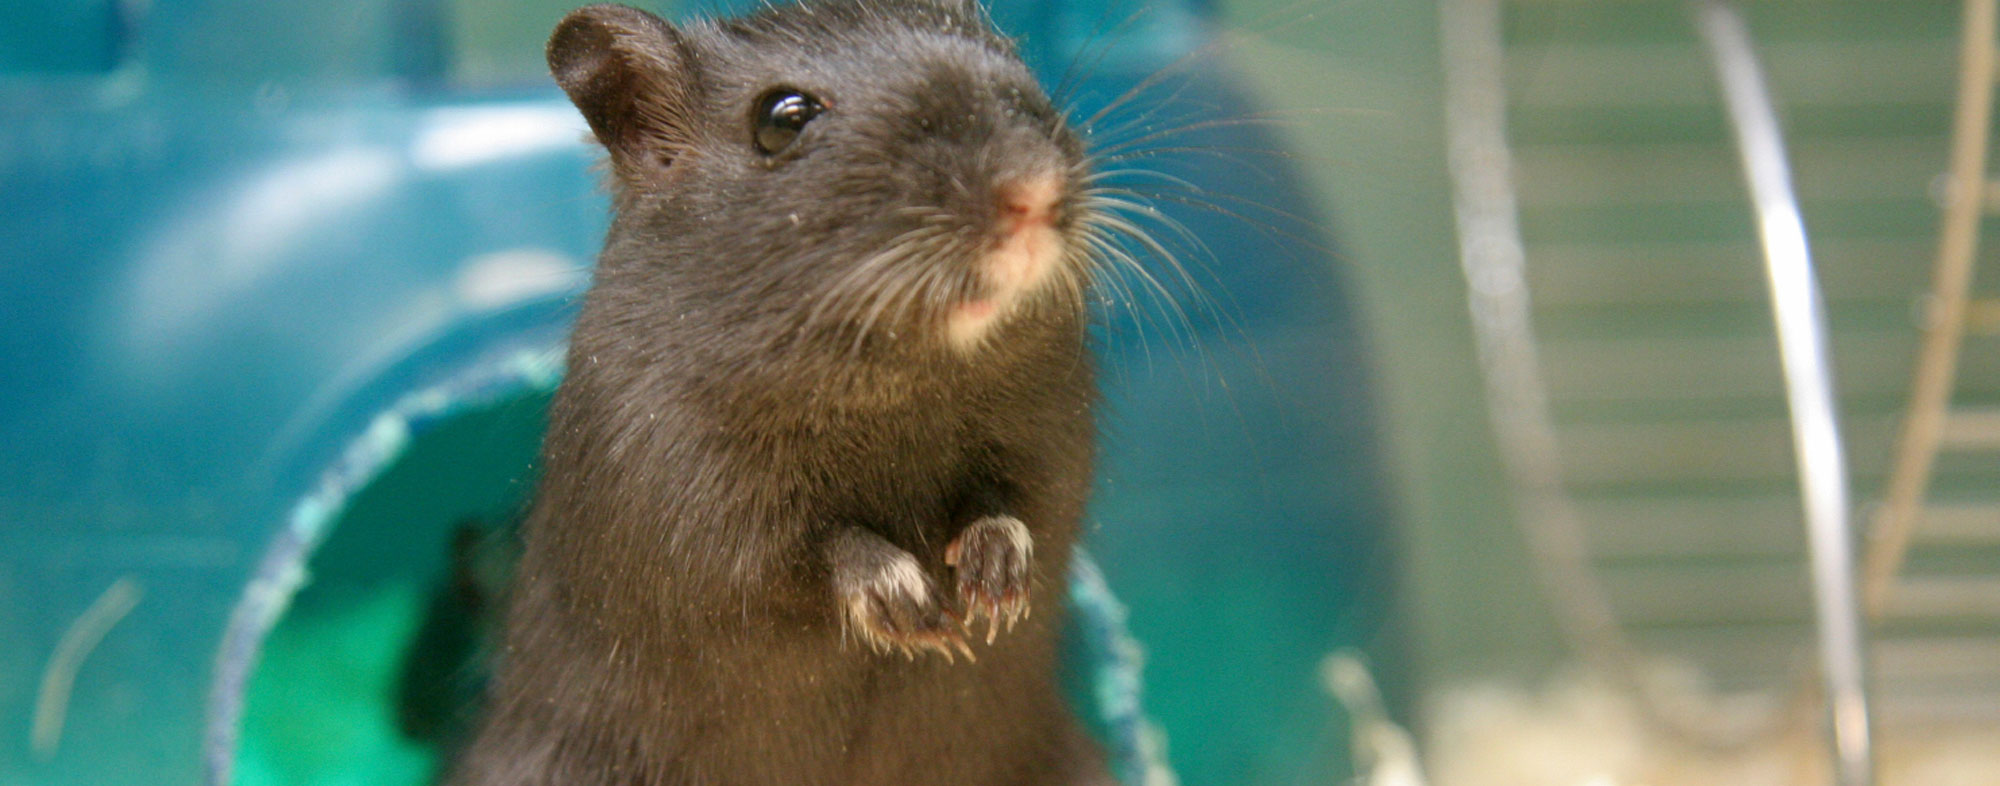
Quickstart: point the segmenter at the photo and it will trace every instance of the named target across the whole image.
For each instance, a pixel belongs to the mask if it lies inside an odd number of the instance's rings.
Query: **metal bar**
[[[1490,418],[1506,472],[1512,484],[1515,516],[1526,540],[1544,593],[1569,644],[1589,663],[1633,690],[1641,690],[1632,646],[1619,626],[1611,605],[1591,573],[1582,520],[1563,490],[1560,452],[1534,335],[1506,124],[1504,67],[1499,0],[1446,0],[1440,9],[1446,100],[1447,149],[1462,270]]]
[[[1943,218],[1923,341],[1913,378],[1909,409],[1898,438],[1884,501],[1872,524],[1864,574],[1867,607],[1872,616],[1880,614],[1905,557],[1943,434],[1962,339],[1966,328],[1967,303],[1981,218],[1995,65],[1995,0],[1967,0],[1964,6],[1959,82]]]
[[[1694,6],[1697,25],[1711,53],[1738,146],[1764,252],[1774,320],[1785,379],[1810,550],[1821,671],[1828,704],[1836,778],[1841,786],[1866,786],[1874,781],[1863,634],[1856,582],[1848,484],[1839,428],[1824,309],[1812,268],[1806,234],[1792,185],[1781,130],[1746,27],[1735,9],[1716,0],[1699,0]]]

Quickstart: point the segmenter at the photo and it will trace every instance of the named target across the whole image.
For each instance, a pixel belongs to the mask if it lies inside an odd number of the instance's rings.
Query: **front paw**
[[[953,661],[954,651],[973,657],[932,581],[912,555],[898,550],[891,554],[878,554],[863,565],[857,565],[839,575],[836,589],[842,610],[845,634],[856,637],[880,654],[898,650],[911,659],[919,652],[935,652]]]
[[[956,569],[958,600],[963,604],[965,621],[969,625],[977,616],[984,615],[988,620],[987,643],[993,643],[1003,619],[1010,632],[1018,620],[1028,615],[1033,540],[1024,524],[1014,516],[996,515],[975,520],[947,547],[945,562]]]

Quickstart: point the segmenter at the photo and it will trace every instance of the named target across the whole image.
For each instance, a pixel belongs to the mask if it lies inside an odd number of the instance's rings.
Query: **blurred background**
[[[994,1],[994,19],[1079,118],[1136,91],[1089,130],[1096,146],[1136,145],[1163,222],[1152,227],[1193,280],[1102,304],[1106,449],[1087,544],[1144,652],[1145,738],[1183,784],[1832,784],[1812,670],[1814,618],[1790,427],[1753,220],[1715,79],[1685,3],[1650,0],[1383,0],[1058,3]],[[506,572],[508,532],[532,488],[542,409],[559,375],[563,334],[608,219],[584,126],[546,77],[541,42],[572,1],[402,0],[304,4],[219,0],[38,0],[0,14],[0,587],[0,784],[415,784],[428,782],[479,689],[481,597]],[[1963,298],[1933,289],[1960,67],[1961,5],[1945,1],[1793,0],[1741,4],[1782,120],[1825,300],[1859,523],[1882,521],[1925,336],[1959,334],[1943,438],[1922,476],[1910,546],[1874,610],[1871,656],[1881,783],[2000,782],[2000,434],[2000,317],[1989,275]],[[1496,439],[1492,326],[1470,316],[1497,291],[1518,293],[1540,421],[1553,439],[1543,487],[1525,487],[1519,446]],[[1460,229],[1479,173],[1502,174],[1519,276],[1469,287]],[[1079,712],[1116,737],[1097,697],[1101,652],[1080,646],[1072,665]],[[735,12],[751,3],[640,3],[670,19]],[[1614,636],[1577,636],[1577,607],[1608,609]],[[1165,772],[1128,769],[1129,781],[1165,786]],[[1578,549],[1551,555],[1550,532],[1571,534]]]

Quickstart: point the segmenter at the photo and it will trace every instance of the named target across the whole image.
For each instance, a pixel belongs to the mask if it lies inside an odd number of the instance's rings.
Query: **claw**
[[[986,644],[993,645],[1003,628],[1010,633],[1026,615],[1033,542],[1023,523],[1011,516],[997,515],[975,521],[946,547],[945,562],[957,572],[956,591],[965,613],[966,632],[971,633],[970,624],[976,616],[984,615],[987,619]]]
[[[839,589],[843,639],[857,638],[879,656],[891,656],[899,651],[907,661],[914,662],[927,653],[935,652],[954,664],[958,653],[970,654],[961,632],[971,623],[941,605],[939,595],[929,578],[906,553],[871,572],[853,578]]]

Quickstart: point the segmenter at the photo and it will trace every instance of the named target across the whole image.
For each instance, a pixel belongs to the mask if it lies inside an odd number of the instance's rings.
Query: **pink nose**
[[[1050,226],[1053,222],[1055,209],[1060,198],[1060,179],[1055,173],[1045,173],[1002,184],[997,190],[1003,233],[1010,234],[1035,226]]]

